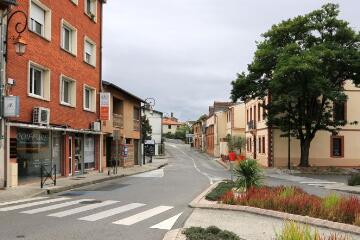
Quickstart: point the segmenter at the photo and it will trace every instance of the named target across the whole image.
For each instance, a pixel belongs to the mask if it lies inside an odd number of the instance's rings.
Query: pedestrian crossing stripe
[[[62,201],[70,199],[66,197],[61,197],[63,198],[58,198],[46,200],[41,201],[37,202],[28,203],[12,206],[1,208],[0,207],[0,211],[8,211],[20,209],[25,208],[41,205],[48,204],[48,203],[52,203]]]
[[[21,203],[28,202],[32,201],[45,199],[49,197],[33,197],[35,198],[30,198],[18,200],[5,202],[0,203],[0,206],[10,205],[12,204]]]
[[[152,217],[168,210],[172,209],[174,207],[168,206],[159,206],[149,210],[136,214],[127,218],[126,218],[113,222],[114,224],[123,225],[129,226],[144,220]]]
[[[116,203],[120,202],[118,201],[108,200],[102,202],[88,205],[73,209],[67,210],[60,212],[54,213],[47,216],[55,217],[59,217],[58,218],[76,214],[79,213],[80,213],[94,209],[95,209],[106,206]]]
[[[140,207],[145,206],[145,204],[139,203],[133,203],[129,204],[119,207],[105,211],[90,215],[85,217],[79,218],[79,220],[90,221],[92,222],[95,221],[106,218],[111,216],[135,209]]]
[[[95,199],[81,199],[79,200],[78,200],[62,203],[54,205],[52,205],[40,208],[30,210],[21,212],[21,213],[30,214],[40,213],[42,212],[49,211],[65,207],[70,206],[81,203],[82,202],[87,201],[91,201]]]
[[[45,199],[49,197],[35,197],[31,198],[1,203],[1,206],[7,206],[0,209],[0,212],[3,212],[21,209],[35,207],[31,209],[21,211],[20,213],[27,214],[33,214],[56,210],[57,209],[69,207],[82,203],[91,202],[87,205],[49,214],[47,216],[60,218],[85,212],[98,209],[104,207],[115,204],[121,201],[109,200],[93,203],[94,199],[78,199],[70,201],[66,201],[72,199],[67,197]],[[79,218],[78,220],[93,222],[107,218],[129,211],[146,206],[146,204],[140,203],[130,203],[125,205],[102,211]],[[153,217],[174,208],[171,206],[158,206],[119,220],[112,223],[115,224],[129,226]],[[174,225],[183,212],[178,214],[150,227],[150,228],[155,229],[170,230]],[[36,207],[45,204],[51,204],[43,207]],[[61,203],[57,202],[65,201]]]
[[[182,212],[178,214],[157,224],[149,228],[160,229],[167,230],[171,230],[174,225],[178,219],[182,214]]]

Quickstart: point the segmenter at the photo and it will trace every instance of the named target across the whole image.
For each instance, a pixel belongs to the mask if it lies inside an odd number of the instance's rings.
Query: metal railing
[[[122,128],[123,128],[123,115],[121,114],[117,114],[113,113],[113,127]]]

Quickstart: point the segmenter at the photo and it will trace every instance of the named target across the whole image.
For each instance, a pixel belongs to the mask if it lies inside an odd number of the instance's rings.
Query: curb
[[[100,183],[117,179],[125,177],[143,173],[151,171],[162,168],[167,165],[169,164],[167,163],[165,163],[151,169],[148,169],[133,173],[127,174],[123,174],[112,176],[107,177],[90,181],[88,182],[79,183],[67,186],[51,189],[46,189],[41,193],[43,194],[44,192],[49,195],[52,194],[70,190],[94,184]]]
[[[174,229],[167,232],[164,237],[163,240],[186,240],[186,237],[182,234],[182,230],[184,229],[180,228],[178,229]]]
[[[202,198],[210,191],[218,185],[219,183],[214,184],[207,189],[193,200],[189,205],[190,207],[204,209],[221,210],[236,211],[249,213],[259,215],[282,219],[285,220],[289,220],[298,222],[319,227],[321,227],[353,234],[360,235],[360,227],[344,223],[334,222],[327,220],[320,219],[307,216],[298,215],[270,210],[253,207],[247,206],[237,205],[217,204],[219,203],[213,204],[205,204],[199,203]]]
[[[216,159],[216,162],[226,169],[229,170],[230,169],[228,165],[220,159]]]

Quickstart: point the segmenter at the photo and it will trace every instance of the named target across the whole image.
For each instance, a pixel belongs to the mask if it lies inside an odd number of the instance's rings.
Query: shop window
[[[17,139],[15,138],[11,138],[10,141],[10,158],[16,158],[17,156]]]
[[[38,0],[31,0],[30,3],[30,18],[29,29],[33,32],[49,40],[51,39],[51,10],[43,4]]]
[[[85,136],[84,147],[84,161],[85,169],[91,169],[95,168],[95,141],[93,136]]]
[[[342,136],[331,136],[331,157],[344,157],[344,137]]]

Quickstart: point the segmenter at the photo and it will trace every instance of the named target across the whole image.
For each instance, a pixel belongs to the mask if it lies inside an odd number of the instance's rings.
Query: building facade
[[[247,124],[246,131],[247,147],[246,145],[247,156],[258,160],[261,165],[266,166],[285,167],[288,163],[288,139],[281,136],[281,131],[276,128],[269,128],[266,124],[266,119],[263,115],[264,109],[260,106],[264,100],[266,105],[271,99],[267,97],[260,100],[259,99],[248,101],[246,105]],[[310,166],[317,166],[360,167],[360,126],[348,124],[341,129],[337,135],[333,135],[329,132],[325,131],[319,131],[312,142],[310,147],[309,162]],[[349,80],[343,87],[348,97],[346,104],[340,106],[338,117],[349,122],[358,121],[360,118],[360,109],[357,104],[360,102],[360,88],[355,87]],[[291,138],[290,153],[291,165],[296,166],[300,163],[300,144],[299,139]]]
[[[125,167],[131,167],[135,165],[139,165],[141,160],[141,138],[140,134],[141,128],[141,105],[144,101],[138,97],[109,82],[103,81],[103,92],[106,92],[110,93],[110,121],[102,121],[103,143],[103,168],[116,166]]]
[[[162,133],[163,129],[162,127],[163,113],[155,110],[151,110],[149,109],[143,108],[143,113],[149,121],[149,123],[152,129],[151,139],[155,144],[155,155],[161,155],[165,153],[164,151],[165,151],[163,143],[163,135]]]
[[[164,135],[170,133],[174,135],[176,133],[177,129],[181,127],[184,123],[179,122],[177,118],[173,117],[173,116],[172,112],[170,117],[164,117],[162,123],[162,130]]]
[[[13,38],[17,36],[15,29],[16,23],[22,21],[23,16],[14,16],[8,27],[8,39],[5,83],[5,96],[18,96],[20,104],[20,111],[18,117],[8,117],[6,121],[5,162],[7,186],[16,186],[18,182],[23,183],[37,179],[39,175],[41,165],[49,170],[56,164],[56,173],[63,176],[82,174],[91,170],[99,170],[101,165],[100,150],[100,130],[98,102],[98,94],[101,89],[101,58],[102,16],[103,0],[82,1],[78,0],[55,1],[49,0],[25,0],[19,2],[11,11],[22,10],[27,16],[28,28],[22,33],[22,37],[27,40],[27,46],[26,53],[22,56],[17,55],[11,43]]]

